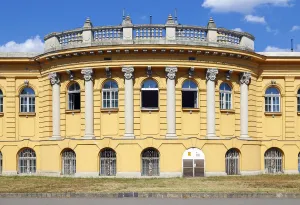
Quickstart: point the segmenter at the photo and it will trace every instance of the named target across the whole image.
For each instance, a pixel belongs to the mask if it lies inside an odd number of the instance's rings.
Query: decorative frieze
[[[57,73],[50,73],[49,76],[50,81],[51,85],[58,84],[60,83],[60,75]]]
[[[241,73],[240,76],[240,83],[243,84],[249,85],[251,81],[251,74],[247,72],[243,72],[245,73]]]
[[[166,77],[171,80],[174,80],[176,77],[176,73],[178,70],[178,68],[176,67],[166,67],[165,72],[166,70]]]
[[[133,79],[133,75],[134,69],[133,67],[123,67],[122,70],[123,73],[124,71],[124,76],[126,80],[130,80]]]
[[[94,79],[92,79],[93,71],[92,69],[85,69],[81,71],[81,74],[83,74],[85,82],[86,81],[90,81]]]
[[[210,68],[212,69],[207,69],[206,76],[206,80],[209,81],[215,81],[216,79],[216,77],[218,73],[218,69],[214,68]]]

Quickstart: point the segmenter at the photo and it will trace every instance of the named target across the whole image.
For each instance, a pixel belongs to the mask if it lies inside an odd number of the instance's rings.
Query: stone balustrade
[[[152,24],[136,25],[132,24],[130,17],[128,16],[124,19],[121,25],[117,26],[106,26],[94,27],[88,18],[83,28],[57,33],[52,33],[46,36],[45,37],[45,53],[60,50],[79,47],[83,47],[103,45],[138,44],[157,44],[161,45],[166,44],[191,45],[211,46],[220,47],[226,47],[243,50],[254,51],[254,36],[248,33],[229,30],[222,28],[217,28],[212,18],[210,20],[207,27],[183,25],[181,25],[174,21],[170,14],[166,23],[167,24]]]

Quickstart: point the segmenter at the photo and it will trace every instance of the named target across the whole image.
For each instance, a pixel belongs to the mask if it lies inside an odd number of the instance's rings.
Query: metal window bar
[[[239,152],[237,150],[233,149],[232,149],[227,152],[225,157],[226,171],[227,175],[238,175],[240,174],[239,165]]]
[[[19,154],[18,165],[19,173],[22,174],[31,174],[36,172],[36,156],[35,152],[31,149],[23,149]]]
[[[282,164],[283,160],[281,151],[275,148],[270,148],[272,149],[267,150],[265,154],[264,161],[265,159],[265,173],[282,173],[283,171]]]
[[[76,172],[76,155],[74,151],[72,150],[65,150],[62,154],[62,174],[65,175],[74,175]]]
[[[151,149],[146,149],[142,154],[142,176],[158,176],[160,175],[159,170],[159,154],[157,150],[150,148]]]
[[[116,154],[114,150],[110,149],[105,149],[101,151],[100,156],[100,175],[103,176],[116,176]]]

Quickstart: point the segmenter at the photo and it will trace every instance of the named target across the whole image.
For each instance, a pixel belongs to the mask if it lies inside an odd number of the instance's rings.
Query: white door
[[[182,160],[183,173],[183,177],[204,177],[205,175],[205,158],[204,154],[200,149],[196,148],[191,148],[187,150],[186,150],[183,155]]]

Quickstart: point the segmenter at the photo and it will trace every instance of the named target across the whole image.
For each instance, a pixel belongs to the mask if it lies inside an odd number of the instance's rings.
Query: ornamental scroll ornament
[[[216,77],[218,73],[218,69],[214,68],[210,68],[212,69],[207,69],[206,76],[206,80],[209,81],[215,81],[216,79]]]
[[[59,84],[60,82],[60,75],[57,73],[50,73],[48,77],[50,80],[51,85]]]
[[[122,70],[123,73],[124,71],[124,76],[126,80],[130,80],[133,79],[133,75],[134,69],[133,67],[123,67]]]
[[[92,80],[93,70],[91,69],[85,69],[81,71],[81,74],[83,74],[85,82],[86,81],[91,81]]]
[[[240,83],[243,84],[249,85],[251,81],[251,74],[247,72],[243,72],[245,73],[241,73],[240,76]]]
[[[166,70],[167,75],[165,76],[170,80],[174,80],[176,76],[176,72],[178,71],[177,67],[166,67],[165,72]]]

